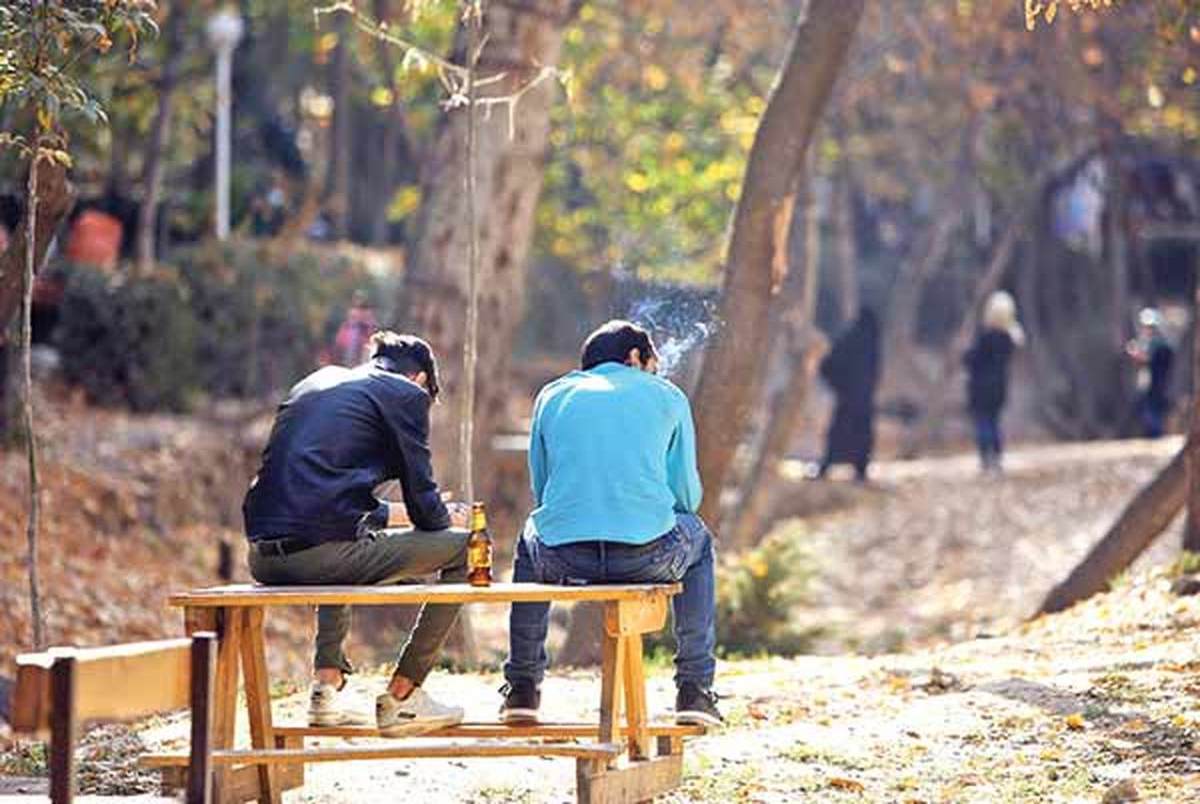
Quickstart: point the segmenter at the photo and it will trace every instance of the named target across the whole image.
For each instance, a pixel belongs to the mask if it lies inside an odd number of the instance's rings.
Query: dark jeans
[[[558,584],[616,583],[661,583],[682,581],[683,591],[672,600],[677,648],[676,683],[692,682],[704,688],[711,687],[715,671],[715,594],[713,537],[704,522],[695,514],[679,514],[675,528],[649,544],[636,546],[613,542],[587,542],[550,547],[541,542],[529,523],[517,544],[513,581]],[[508,682],[529,681],[540,686],[548,661],[545,646],[549,621],[549,603],[514,603],[510,615],[510,655],[503,671]]]
[[[1001,461],[1003,449],[1003,436],[998,414],[975,413],[974,418],[976,442],[983,468],[999,467]]]
[[[251,574],[259,582],[270,585],[370,585],[419,581],[424,576],[437,574],[440,582],[460,582],[466,579],[466,546],[469,534],[461,528],[430,532],[407,529],[393,529],[353,541],[331,541],[284,556],[263,554],[251,543],[248,556]],[[400,652],[395,672],[420,685],[439,658],[445,641],[458,615],[461,605],[422,605],[413,632]],[[343,645],[351,626],[350,606],[318,606],[315,669],[336,668],[352,674],[353,667],[344,653]]]
[[[1144,394],[1139,401],[1137,410],[1143,436],[1147,438],[1158,438],[1164,435],[1166,428],[1166,422],[1169,411],[1169,404],[1149,394]]]

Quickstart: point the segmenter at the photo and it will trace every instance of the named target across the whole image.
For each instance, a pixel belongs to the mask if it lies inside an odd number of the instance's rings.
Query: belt
[[[552,550],[575,548],[589,548],[594,549],[598,552],[616,552],[628,555],[638,555],[656,550],[662,538],[661,536],[643,544],[635,544],[605,540],[582,540],[548,547]]]
[[[260,555],[281,557],[296,553],[313,547],[321,543],[311,541],[298,537],[280,537],[278,538],[267,538],[256,540],[251,543]]]

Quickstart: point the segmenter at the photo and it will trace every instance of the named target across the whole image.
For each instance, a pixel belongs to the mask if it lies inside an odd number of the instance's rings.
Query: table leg
[[[616,743],[620,704],[620,693],[623,676],[625,641],[622,637],[610,634],[606,631],[603,637],[603,650],[601,688],[599,742],[604,743]]]
[[[208,630],[214,630],[218,635],[218,651],[214,695],[214,712],[212,742],[214,750],[230,749],[234,747],[234,737],[243,619],[238,608],[207,609],[202,613],[198,610],[192,615],[187,617],[187,626],[191,628],[206,621]],[[213,801],[217,804],[223,804],[232,800],[232,768],[218,765],[214,770],[213,785]]]
[[[241,656],[245,686],[246,702],[252,747],[256,749],[270,749],[275,747],[275,741],[269,694],[269,682],[266,665],[263,631],[264,613],[262,607],[250,607],[240,610],[243,621],[243,636],[241,642]],[[278,804],[281,800],[281,790],[277,780],[278,773],[274,767],[265,764],[258,766],[260,796],[259,800],[265,804]]]
[[[650,756],[650,747],[642,638],[640,634],[632,634],[621,638],[625,642],[623,672],[626,711],[627,733],[630,759],[643,759]]]

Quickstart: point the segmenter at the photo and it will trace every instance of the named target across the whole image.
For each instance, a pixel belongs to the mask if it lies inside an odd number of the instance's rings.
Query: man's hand
[[[462,502],[448,502],[446,506],[450,516],[451,523],[451,527],[460,528],[467,528],[469,524],[470,512],[470,506]]]

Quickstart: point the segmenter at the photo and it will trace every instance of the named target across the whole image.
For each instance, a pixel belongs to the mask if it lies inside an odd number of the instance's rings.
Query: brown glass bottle
[[[485,509],[483,502],[473,503],[470,524],[470,534],[468,542],[468,582],[473,586],[482,587],[489,586],[492,581],[492,541],[487,529]]]

